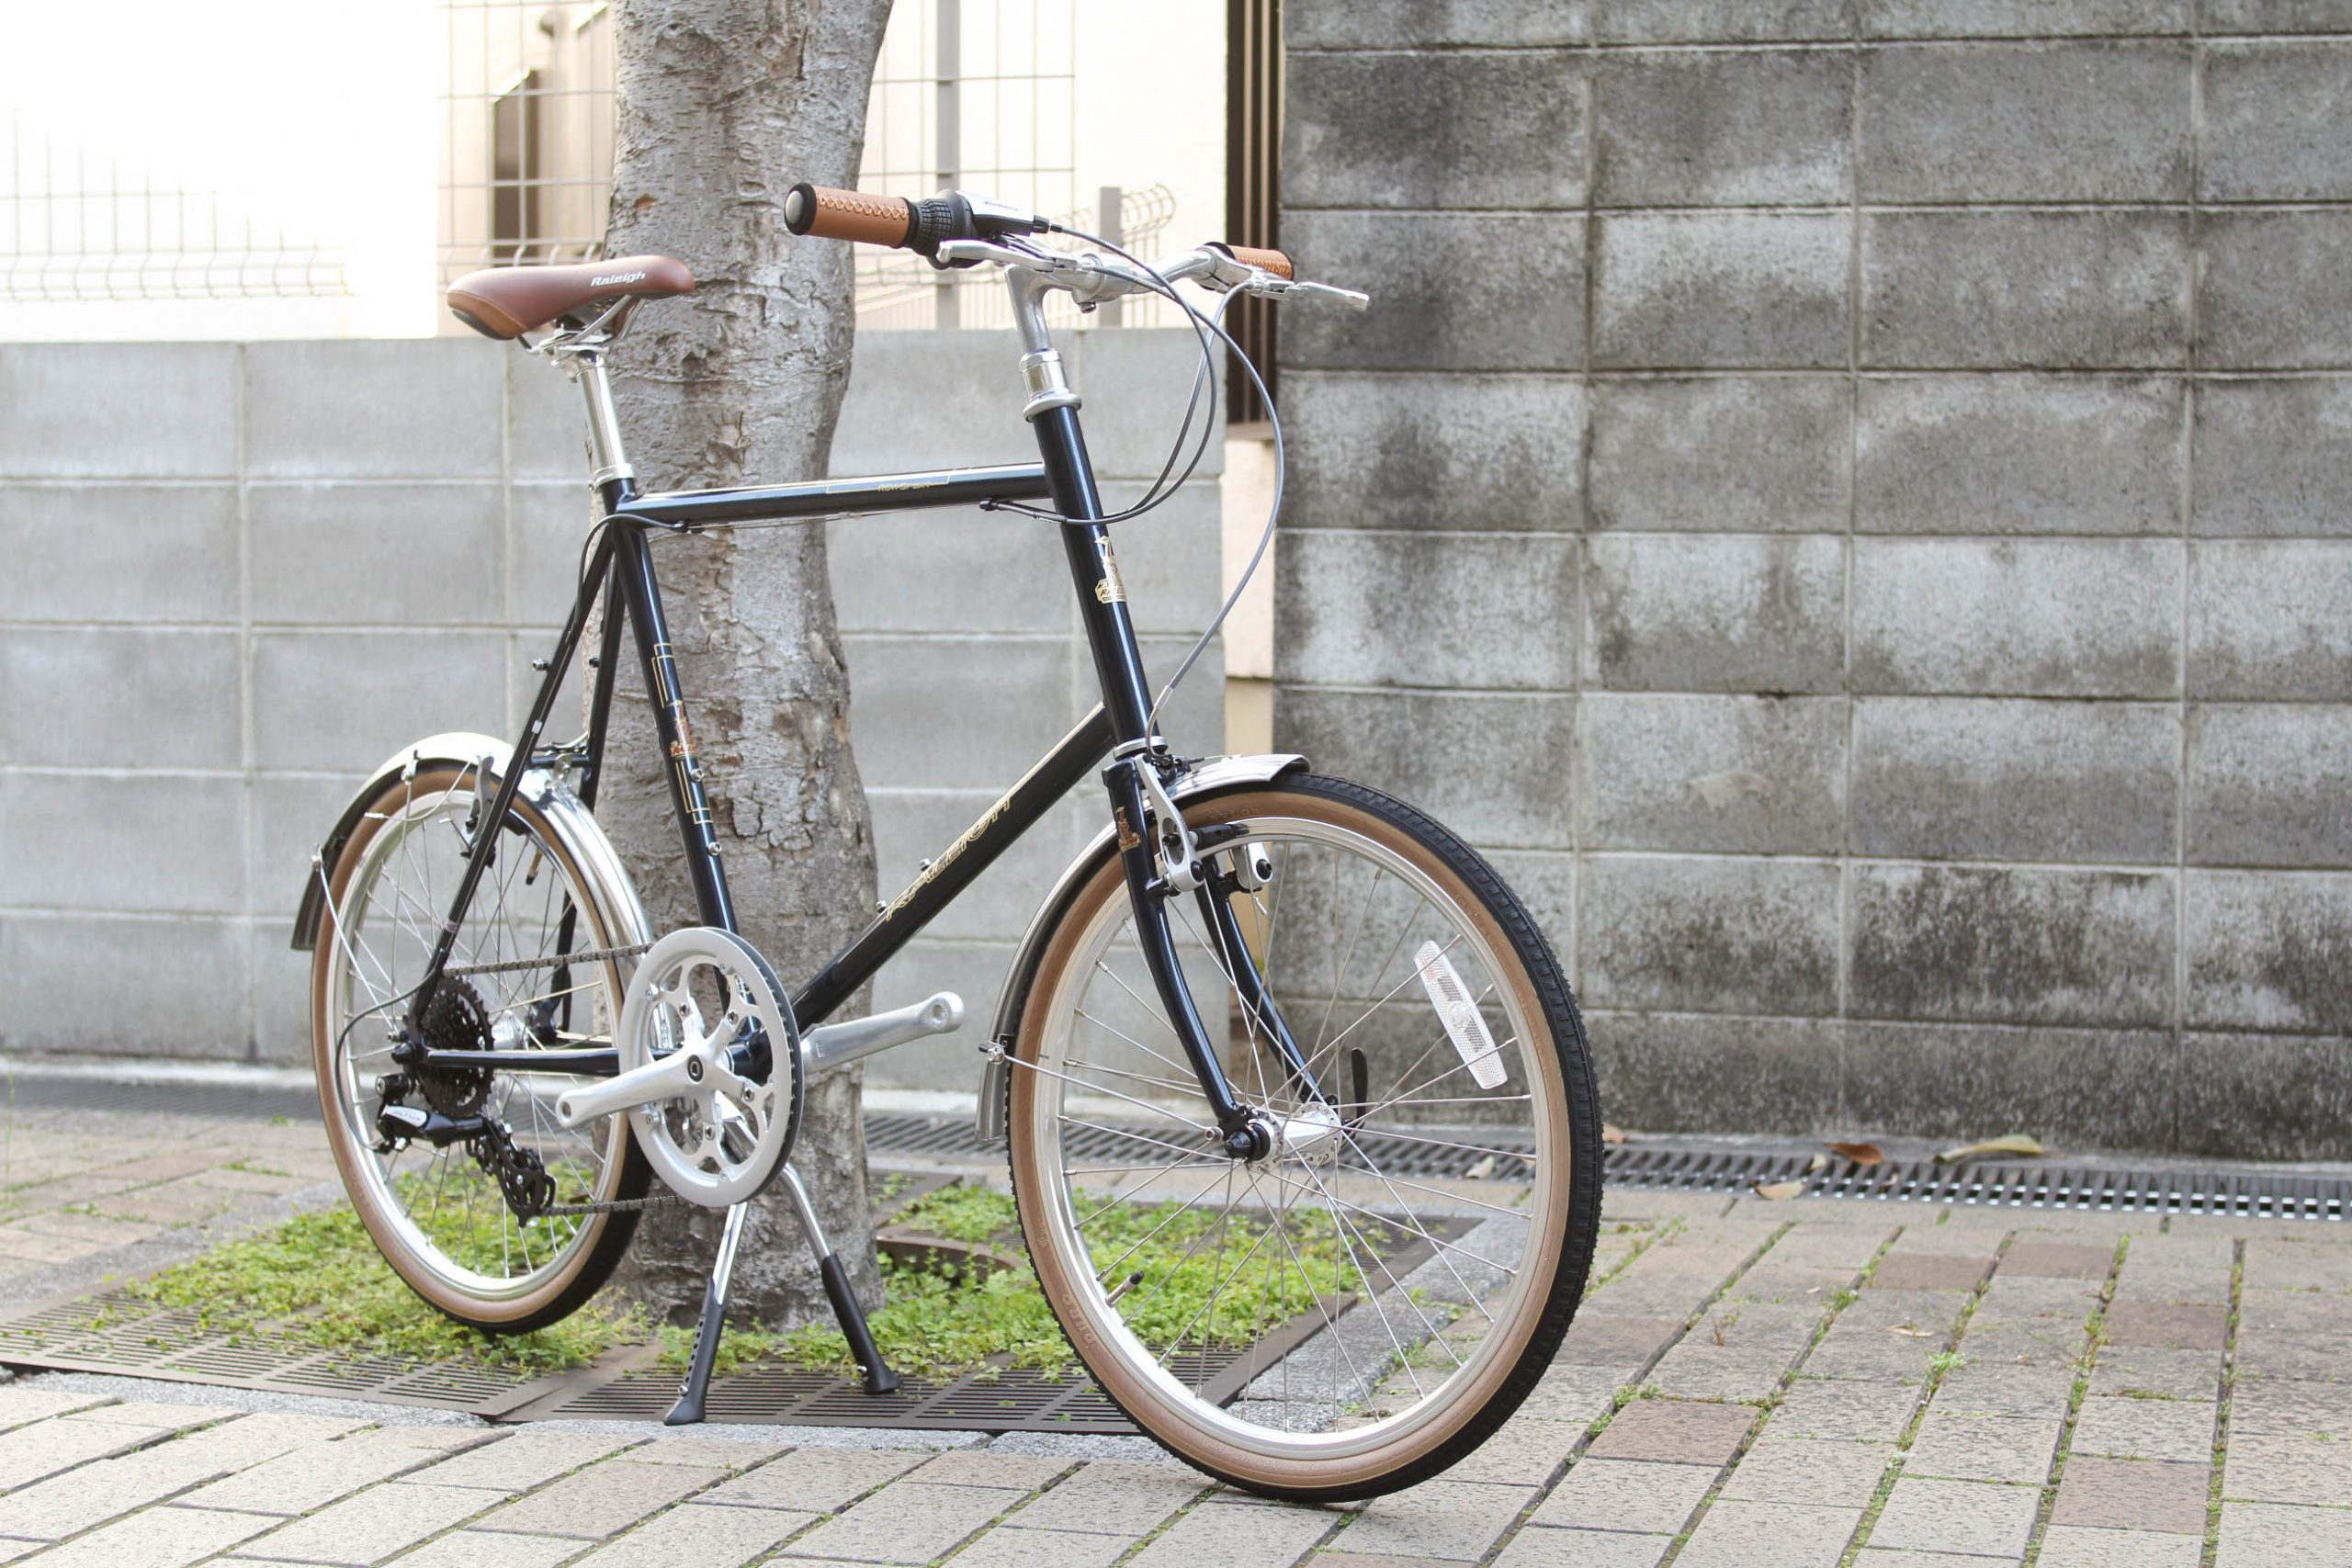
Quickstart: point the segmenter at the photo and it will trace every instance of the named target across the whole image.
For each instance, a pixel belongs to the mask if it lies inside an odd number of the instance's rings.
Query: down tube
[[[929,862],[915,881],[886,906],[858,936],[791,998],[795,1016],[804,1030],[823,1021],[1102,760],[1111,748],[1110,724],[1103,709],[1098,705],[956,841]]]

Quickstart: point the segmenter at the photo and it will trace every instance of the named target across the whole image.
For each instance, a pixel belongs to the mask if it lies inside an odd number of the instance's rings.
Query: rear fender
[[[314,856],[298,907],[290,946],[297,951],[313,951],[324,912],[327,878],[363,818],[366,807],[392,784],[420,769],[444,764],[481,769],[492,777],[503,776],[513,757],[509,742],[469,731],[433,735],[402,749],[385,761],[347,805]],[[586,807],[548,770],[535,767],[523,774],[516,790],[548,823],[566,852],[582,871],[598,908],[594,912],[614,945],[638,945],[647,941],[650,922],[614,848]]]

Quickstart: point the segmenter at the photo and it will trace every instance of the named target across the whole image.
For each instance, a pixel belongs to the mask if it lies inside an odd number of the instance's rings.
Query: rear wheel
[[[1297,777],[1185,806],[1191,827],[1241,826],[1216,853],[1251,867],[1221,889],[1283,1020],[1336,1114],[1304,1095],[1226,970],[1202,903],[1181,896],[1167,906],[1193,994],[1238,1094],[1287,1136],[1267,1159],[1237,1163],[1221,1150],[1204,1099],[1144,969],[1121,865],[1108,858],[1069,899],[1030,978],[1008,1074],[1009,1161],[1024,1234],[1043,1290],[1087,1370],[1142,1428],[1185,1461],[1258,1493],[1314,1500],[1373,1496],[1426,1480],[1467,1454],[1517,1407],[1556,1348],[1583,1290],[1599,1222],[1600,1148],[1597,1102],[1581,1022],[1555,961],[1526,911],[1477,854],[1421,814],[1375,792],[1332,780]]]
[[[424,1022],[432,1043],[447,1048],[526,1049],[609,1044],[628,959],[544,964],[554,955],[631,944],[641,933],[607,929],[583,874],[546,818],[520,795],[494,829],[481,827],[499,783],[474,764],[428,761],[370,800],[327,875],[326,915],[314,947],[312,972],[314,1059],[329,1139],[355,1208],[389,1262],[423,1299],[451,1318],[491,1332],[524,1332],[568,1315],[602,1285],[625,1250],[635,1224],[634,1212],[515,1218],[496,1179],[460,1142],[437,1149],[421,1139],[389,1148],[377,1128],[383,1081],[400,1071],[391,1053],[478,831],[498,833],[493,857],[461,921],[451,962]],[[483,1115],[510,1126],[512,1143],[543,1165],[560,1205],[642,1197],[650,1174],[620,1116],[563,1130],[552,1107],[571,1076],[482,1072],[433,1074],[409,1083],[399,1100],[448,1116]]]

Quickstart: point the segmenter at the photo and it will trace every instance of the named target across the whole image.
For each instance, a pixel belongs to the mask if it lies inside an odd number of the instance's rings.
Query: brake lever
[[[1249,292],[1278,300],[1295,296],[1334,301],[1358,311],[1366,310],[1371,301],[1368,293],[1330,285],[1301,280],[1285,279],[1271,273],[1261,272],[1247,287]]]

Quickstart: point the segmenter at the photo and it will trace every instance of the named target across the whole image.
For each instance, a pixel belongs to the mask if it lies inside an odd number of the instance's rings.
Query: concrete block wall
[[[1375,6],[1291,0],[1283,240],[1306,275],[1370,288],[1370,314],[1293,312],[1281,340],[1293,491],[1276,592],[1276,739],[1453,820],[1520,882],[1581,990],[1611,1120],[1634,1127],[1972,1134],[2022,1129],[2070,1145],[2282,1157],[2352,1156],[2352,10],[2244,3],[1611,0]]]
[[[0,1050],[307,1062],[306,959],[285,945],[311,852],[366,771],[407,739],[444,728],[514,733],[565,612],[589,522],[577,389],[551,367],[486,341],[444,338],[406,342],[0,345]],[[892,891],[983,810],[1096,699],[1067,570],[1050,524],[961,511],[846,520],[830,525],[836,595],[850,658],[855,747],[874,806],[883,883]],[[1033,458],[1010,333],[870,334],[861,342],[833,457],[840,474]],[[989,874],[883,980],[884,1005],[952,986],[984,1024],[1012,942],[1092,820],[1073,800]],[[1107,498],[1132,500],[1159,467],[1195,362],[1189,332],[1078,333],[1068,350]],[[1122,531],[1122,563],[1154,669],[1170,670],[1217,602],[1217,443],[1205,472],[1164,509]],[[1222,749],[1221,671],[1212,652],[1169,708],[1170,734],[1196,752]],[[976,1027],[878,1066],[885,1081],[969,1089]]]

